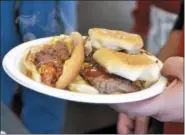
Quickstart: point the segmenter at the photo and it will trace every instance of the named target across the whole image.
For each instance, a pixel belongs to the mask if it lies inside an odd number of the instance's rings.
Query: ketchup
[[[106,72],[105,69],[97,65],[95,66],[89,67],[84,70],[84,75],[86,76],[93,77],[97,77],[101,76],[105,79],[109,79],[115,77],[115,76]]]
[[[98,77],[102,75],[104,73],[96,67],[89,67],[84,70],[84,74],[85,76],[94,77]]]

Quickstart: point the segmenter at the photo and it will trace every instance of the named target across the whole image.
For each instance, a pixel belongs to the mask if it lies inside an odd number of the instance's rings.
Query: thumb
[[[163,66],[162,73],[164,76],[168,77],[170,76],[175,77],[181,80],[181,81],[185,80],[183,78],[183,68],[184,64],[183,59],[182,57],[171,57],[169,58],[165,61]]]

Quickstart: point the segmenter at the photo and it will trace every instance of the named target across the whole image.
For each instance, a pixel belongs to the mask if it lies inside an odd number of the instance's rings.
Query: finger
[[[120,134],[128,134],[129,132],[129,131],[128,127],[118,127],[117,129],[117,133]]]
[[[135,121],[135,126],[134,133],[137,134],[146,134],[148,130],[148,127],[149,117],[137,117]]]
[[[183,71],[183,67],[184,63],[183,62],[183,58],[181,57],[173,57],[169,58],[165,61],[163,66],[162,73],[164,76],[169,76],[176,77],[182,81],[183,81],[183,74],[184,76]]]
[[[132,132],[133,126],[132,120],[128,118],[128,116],[122,113],[120,114],[119,115],[118,120],[118,124],[117,129],[118,133],[122,134],[126,134],[130,132],[131,130]]]

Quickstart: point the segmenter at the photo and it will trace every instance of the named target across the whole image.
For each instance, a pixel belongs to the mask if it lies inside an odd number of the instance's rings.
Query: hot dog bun
[[[84,45],[83,38],[78,32],[74,32],[70,35],[73,41],[74,48],[71,58],[69,60],[65,61],[63,71],[63,75],[59,77],[58,81],[56,83],[56,87],[59,88],[66,88],[76,77],[79,73],[82,65],[84,61]]]
[[[28,49],[25,53],[23,59],[24,72],[27,76],[36,81],[42,83],[41,75],[37,69],[35,64],[34,63],[36,56],[36,54],[45,48],[54,46],[56,41],[60,40],[66,43],[68,50],[71,54],[71,57],[65,61],[62,70],[62,75],[58,77],[54,87],[61,89],[66,88],[76,77],[79,73],[81,66],[84,60],[84,56],[83,37],[78,32],[74,32],[69,36],[63,36],[56,38],[55,36],[52,41],[46,44],[35,46],[31,48]]]

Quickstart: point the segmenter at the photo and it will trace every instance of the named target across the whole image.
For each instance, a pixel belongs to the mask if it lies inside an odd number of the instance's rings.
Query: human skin
[[[147,133],[148,125],[149,118],[147,117],[139,117],[139,116],[134,118],[130,117],[129,116],[124,114],[125,113],[120,113],[118,119],[117,129],[118,133],[143,133],[141,134]],[[171,32],[167,41],[163,48],[162,48],[157,56],[163,63],[167,58],[174,56],[176,56],[178,52],[177,53],[178,47],[178,43],[179,45],[181,31],[177,30],[175,30]],[[129,125],[132,125],[131,128],[128,126],[128,123],[130,123]],[[135,128],[134,129],[134,130],[131,129]],[[143,123],[140,123],[141,122]]]
[[[183,116],[183,83],[184,79],[183,74],[184,62],[182,57],[172,57],[167,59],[164,63],[163,69],[162,70],[162,74],[167,77],[174,77],[174,79],[167,87],[164,91],[164,92],[159,95],[149,99],[137,102],[121,104],[114,105],[112,106],[116,111],[125,113],[126,114],[133,117],[142,116],[150,116],[160,121],[165,122],[183,122],[184,117]]]

